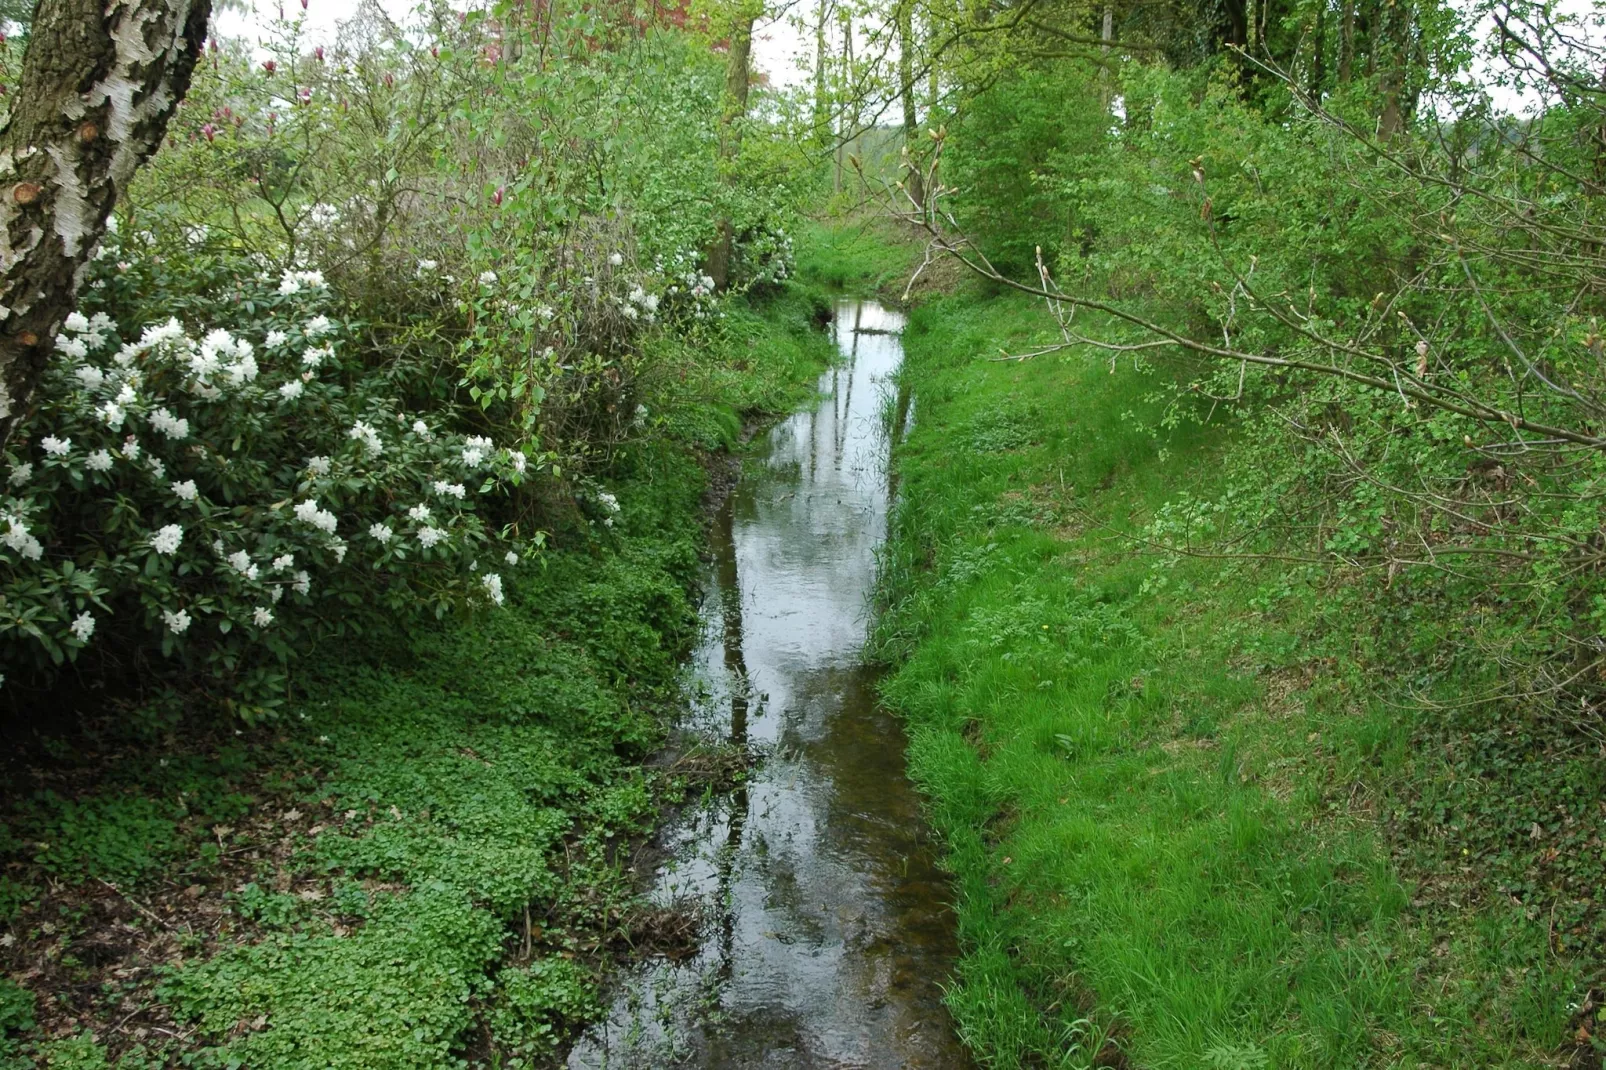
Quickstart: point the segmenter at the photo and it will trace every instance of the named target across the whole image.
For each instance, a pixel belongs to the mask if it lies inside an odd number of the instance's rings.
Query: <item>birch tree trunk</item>
[[[172,113],[183,98],[205,41],[212,0],[39,0],[10,117],[0,132],[0,442],[4,441],[28,403],[63,319],[75,307],[77,287],[119,196],[139,166],[159,147]]]

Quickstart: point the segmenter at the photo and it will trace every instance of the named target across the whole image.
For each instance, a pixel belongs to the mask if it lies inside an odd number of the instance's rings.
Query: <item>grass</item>
[[[1411,778],[1445,775],[1422,751],[1407,714],[1386,704],[1317,632],[1322,589],[1289,566],[1161,559],[1139,553],[1129,537],[1160,504],[1183,492],[1209,496],[1231,441],[1224,431],[1156,431],[1155,378],[1093,353],[1065,352],[1022,363],[981,359],[1049,339],[1040,310],[1024,299],[964,289],[915,309],[906,335],[905,377],[916,401],[914,427],[895,457],[902,487],[884,562],[876,654],[893,667],[883,697],[909,721],[911,772],[948,847],[964,955],[949,1000],[966,1040],[990,1066],[1120,1065],[1187,1068],[1530,1067],[1559,1065],[1574,1028],[1581,966],[1551,951],[1544,920],[1483,884],[1464,856],[1427,872],[1412,865],[1420,844],[1399,841],[1389,819],[1400,799],[1421,795]],[[1454,881],[1464,896],[1425,897],[1428,881]]]
[[[811,326],[815,299],[802,290],[734,307],[704,345],[662,355],[673,369],[651,399],[650,434],[618,453],[606,478],[623,506],[615,528],[590,527],[508,576],[508,608],[331,649],[297,667],[297,700],[280,722],[243,733],[204,724],[138,732],[112,718],[47,745],[8,780],[0,840],[0,1067],[192,1066],[374,1070],[464,1065],[545,1066],[569,1034],[600,1009],[597,994],[608,962],[653,934],[640,929],[628,848],[685,784],[648,764],[681,702],[681,662],[694,637],[705,451],[735,442],[744,414],[785,409],[812,383],[833,349]]]

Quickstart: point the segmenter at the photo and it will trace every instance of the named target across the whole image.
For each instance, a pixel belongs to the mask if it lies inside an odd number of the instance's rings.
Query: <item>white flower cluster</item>
[[[300,293],[303,288],[318,289],[326,288],[327,284],[321,272],[317,271],[300,271],[287,269],[282,274],[278,290],[279,295],[290,296]]]

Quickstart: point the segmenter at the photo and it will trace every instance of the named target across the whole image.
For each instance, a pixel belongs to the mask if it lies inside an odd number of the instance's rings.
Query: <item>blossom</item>
[[[377,541],[382,544],[388,543],[394,534],[388,526],[382,523],[374,523],[368,530],[368,534]]]
[[[435,493],[442,496],[450,496],[461,500],[465,498],[466,490],[463,484],[449,484],[443,480],[438,480],[433,483],[433,488]]]
[[[30,461],[14,465],[9,476],[9,483],[13,486],[19,486],[25,484],[31,479],[33,471],[33,465]]]
[[[304,596],[310,594],[310,576],[307,571],[302,570],[295,573],[294,582],[291,589]]]
[[[333,326],[329,318],[325,315],[318,315],[306,323],[303,328],[303,333],[306,337],[315,339],[333,330]]]
[[[430,526],[425,526],[418,531],[417,536],[421,544],[426,548],[432,547],[446,537],[447,533],[440,529]]]
[[[335,555],[337,562],[343,562],[348,549],[347,545],[343,539],[336,537],[329,540],[328,547]]]
[[[271,564],[272,570],[276,572],[283,571],[290,568],[293,568],[295,563],[293,554],[286,554],[274,558]]]
[[[493,285],[498,281],[498,277],[495,271],[488,270],[481,273],[478,277],[478,282],[482,285],[488,286]]]
[[[163,621],[170,631],[175,634],[181,634],[187,630],[192,620],[186,610],[181,609],[176,611],[163,610]]]
[[[328,346],[321,347],[307,347],[302,356],[302,364],[309,368],[316,369],[324,360],[333,358],[334,354],[332,348]]]
[[[523,476],[526,469],[528,460],[525,454],[520,451],[515,451],[511,453],[510,460],[515,473]]]
[[[174,555],[182,542],[183,532],[178,524],[170,524],[163,527],[151,536],[150,543],[152,547],[158,554],[167,555]]]
[[[348,437],[361,442],[368,455],[374,458],[383,452],[383,444],[375,428],[363,421],[357,420],[348,432]]]
[[[74,620],[69,629],[80,642],[87,643],[95,629],[96,622],[93,616],[87,611],[79,614]]]
[[[286,382],[279,387],[278,391],[283,398],[288,401],[297,399],[301,396],[304,390],[304,383],[299,380],[293,379]]]
[[[29,531],[26,525],[20,518],[13,516],[6,516],[8,527],[6,532],[0,536],[0,541],[24,558],[30,560],[39,560],[42,556],[42,544]]]
[[[504,556],[504,560],[509,566],[513,566],[517,565],[519,558],[517,553],[510,550]]]
[[[71,439],[59,439],[53,436],[45,436],[41,441],[41,446],[46,454],[61,457],[67,455],[71,447]]]
[[[113,465],[113,457],[106,449],[100,449],[89,454],[84,462],[89,470],[100,472],[110,470]]]
[[[134,403],[137,399],[137,394],[132,384],[125,382],[120,389],[115,399],[119,405],[127,406]]]
[[[439,267],[438,262],[432,259],[420,259],[417,263],[416,273],[421,276],[434,271]]]
[[[475,468],[482,464],[486,453],[492,451],[494,447],[490,439],[483,437],[471,437],[466,440],[466,444],[461,453],[461,457],[464,464],[471,468]]]
[[[307,499],[297,504],[294,509],[297,520],[330,534],[334,534],[338,521],[334,514],[320,508],[314,499]]]
[[[74,333],[84,333],[91,329],[89,320],[80,312],[75,311],[67,315],[64,322],[64,329]]]
[[[241,550],[227,556],[227,563],[241,574],[248,574],[253,566],[249,555],[246,551]]]
[[[430,510],[426,504],[421,503],[409,509],[408,516],[415,521],[426,521],[430,519],[431,514]]]
[[[120,427],[125,417],[125,413],[122,407],[114,402],[107,401],[97,410],[108,427],[115,429]]]
[[[326,476],[331,472],[331,459],[326,456],[314,456],[307,459],[307,469],[315,475]]]
[[[615,252],[610,255],[608,259],[609,264],[616,267],[623,265],[623,258],[622,254]]]
[[[610,514],[617,514],[620,510],[620,506],[615,495],[605,491],[597,493],[597,500]]]
[[[271,330],[264,339],[264,348],[273,349],[283,346],[288,339],[287,333],[281,330]]]
[[[415,435],[427,441],[431,438],[430,430],[426,422],[420,418],[412,422],[411,429]]]
[[[156,479],[161,480],[165,475],[165,465],[163,461],[156,457],[152,457],[147,460],[147,465]]]
[[[186,480],[181,482],[175,481],[171,483],[170,488],[173,494],[182,500],[187,501],[194,501],[198,494],[198,489],[194,480]]]
[[[280,295],[289,296],[298,293],[305,287],[316,289],[322,289],[327,285],[321,272],[317,271],[299,271],[285,270],[282,275],[278,291]]]
[[[89,365],[84,365],[77,368],[74,373],[86,389],[93,390],[99,389],[105,381],[105,375],[99,368]]]
[[[140,446],[135,436],[129,435],[126,439],[121,451],[125,458],[131,461],[137,460],[140,454]]]
[[[265,628],[273,622],[274,616],[269,608],[261,606],[257,606],[253,612],[253,623],[260,628]]]
[[[88,355],[89,349],[86,343],[79,339],[70,337],[64,334],[58,334],[54,340],[56,349],[65,355],[77,359],[82,359]]]
[[[159,409],[149,418],[153,427],[170,439],[181,440],[187,437],[189,433],[189,425],[187,419],[174,416],[164,407]]]
[[[491,601],[500,607],[504,602],[504,597],[501,578],[497,573],[487,573],[482,579],[482,585]]]

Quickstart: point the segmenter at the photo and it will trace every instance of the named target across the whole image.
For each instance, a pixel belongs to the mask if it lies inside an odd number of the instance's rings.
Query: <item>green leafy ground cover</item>
[[[654,938],[649,916],[634,906],[633,842],[682,786],[680,775],[650,763],[681,700],[680,663],[695,633],[694,601],[706,453],[735,445],[744,413],[788,409],[832,352],[812,326],[818,303],[800,288],[752,304],[732,302],[713,347],[664,354],[644,433],[615,454],[607,478],[622,507],[612,528],[580,515],[542,560],[507,569],[508,609],[319,652],[300,666],[296,701],[280,721],[244,733],[142,719],[128,702],[109,706],[106,718],[10,762],[0,834],[0,1066],[363,1068],[541,1064],[597,1007],[597,987],[608,960]]]
[[[1296,564],[1157,556],[1134,539],[1159,507],[1187,492],[1208,501],[1231,454],[1232,434],[1196,424],[1160,432],[1155,374],[1075,349],[1021,363],[986,359],[1051,341],[1039,305],[965,288],[915,309],[904,340],[917,417],[895,460],[902,487],[884,566],[876,653],[893,667],[884,696],[910,723],[910,766],[949,849],[964,955],[950,1001],[965,1037],[989,1065],[1196,1067],[1493,1067],[1590,1065],[1589,960],[1536,902],[1576,909],[1581,896],[1539,863],[1560,853],[1592,868],[1599,851],[1562,838],[1592,827],[1567,817],[1594,775],[1592,757],[1549,754],[1494,712],[1436,717],[1391,703],[1390,681],[1377,673],[1392,632],[1362,585]],[[1549,887],[1519,904],[1509,882],[1520,877]]]

